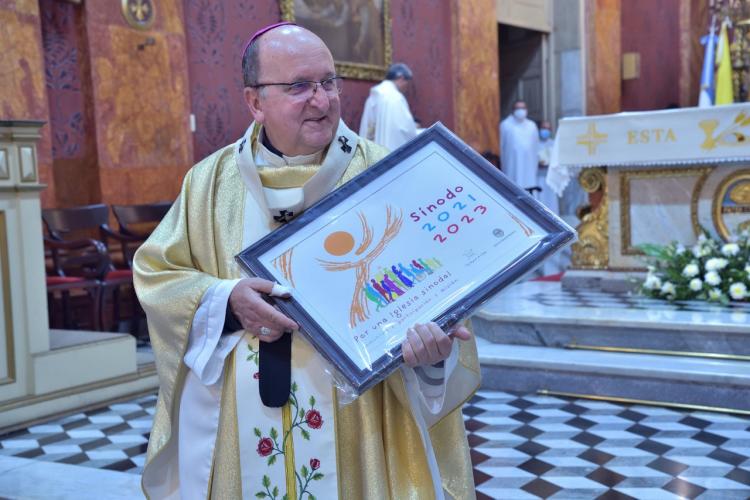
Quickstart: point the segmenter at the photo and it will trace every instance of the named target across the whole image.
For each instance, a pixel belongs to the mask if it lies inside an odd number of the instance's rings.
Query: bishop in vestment
[[[407,365],[348,405],[339,404],[336,388],[320,354],[295,330],[298,325],[262,300],[264,294],[283,295],[273,283],[256,278],[243,278],[233,256],[383,157],[387,151],[350,131],[340,119],[339,98],[341,87],[329,50],[318,37],[303,28],[284,23],[264,29],[251,39],[242,56],[245,99],[255,120],[239,140],[206,158],[187,172],[180,195],[163,221],[134,258],[136,292],[146,312],[161,386],[143,474],[143,490],[149,498],[244,498],[305,499],[474,498],[472,471],[461,411],[462,404],[478,387],[479,377],[475,345],[467,328],[458,327],[453,334],[464,341],[455,342],[434,324],[414,325],[402,347]],[[289,368],[286,392],[279,407],[264,404],[263,388],[285,381],[272,380],[278,353],[285,349]],[[261,370],[271,359],[271,373]]]

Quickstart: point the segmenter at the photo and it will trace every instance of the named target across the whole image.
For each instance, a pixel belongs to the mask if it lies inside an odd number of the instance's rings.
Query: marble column
[[[137,29],[128,25],[121,11],[121,2],[94,0],[84,3],[89,48],[99,175],[103,203],[142,203],[174,199],[178,193],[183,175],[193,164],[186,44],[182,1],[176,0],[149,2],[154,10],[154,24],[146,29]]]

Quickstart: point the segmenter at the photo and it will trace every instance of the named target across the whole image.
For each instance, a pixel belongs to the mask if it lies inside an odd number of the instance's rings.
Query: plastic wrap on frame
[[[439,123],[413,140],[321,200],[297,217],[236,256],[240,265],[257,276],[288,284],[290,276],[280,273],[288,263],[277,263],[290,249],[294,249],[295,269],[300,269],[307,284],[292,292],[292,299],[276,301],[280,309],[300,324],[300,330],[331,366],[328,371],[345,403],[391,375],[403,362],[401,347],[407,329],[415,322],[435,321],[445,332],[476,310],[494,295],[532,272],[548,257],[575,241],[575,231],[530,195],[518,187]],[[341,245],[344,250],[321,253],[330,236],[347,233],[331,246]],[[358,324],[357,299],[374,311]],[[470,214],[483,222],[458,227],[462,214]],[[422,232],[421,223],[430,220],[438,226],[436,233]],[[390,247],[388,235],[401,226],[404,234]],[[440,234],[454,240],[446,246],[432,238]],[[420,205],[427,198],[444,211],[432,213],[431,205]],[[336,288],[338,283],[350,290],[356,276],[353,294]],[[342,328],[344,314],[349,314],[348,327]],[[465,184],[447,183],[466,178]],[[347,255],[347,260],[330,256]],[[386,187],[385,194],[373,195]],[[305,247],[313,239],[316,246]],[[477,252],[466,257],[468,250]],[[325,273],[318,268],[328,266]]]

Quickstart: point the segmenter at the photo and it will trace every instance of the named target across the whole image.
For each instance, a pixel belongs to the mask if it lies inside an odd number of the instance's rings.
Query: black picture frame
[[[417,137],[348,182],[330,193],[292,220],[237,254],[236,259],[241,268],[251,275],[274,281],[275,277],[260,260],[260,256],[289,238],[316,219],[334,210],[342,201],[366,188],[373,181],[391,169],[397,168],[403,160],[434,141],[509,203],[515,206],[548,234],[535,245],[502,269],[491,272],[483,283],[457,303],[447,308],[433,320],[445,330],[464,318],[501,290],[537,267],[546,258],[576,239],[575,231],[528,193],[516,185],[496,168],[440,123],[436,123]],[[396,370],[403,360],[400,345],[372,362],[370,369],[360,369],[341,347],[329,336],[293,296],[289,299],[272,299],[280,310],[298,323],[301,331],[352,387],[357,394],[361,394]]]

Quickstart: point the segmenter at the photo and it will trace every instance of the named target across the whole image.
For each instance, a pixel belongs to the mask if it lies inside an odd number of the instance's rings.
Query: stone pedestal
[[[43,122],[17,121],[0,121],[0,430],[26,421],[155,388],[157,384],[154,366],[137,365],[135,338],[128,335],[107,333],[57,330],[50,332],[48,321],[44,254],[39,193],[46,187],[39,182],[36,145]]]

